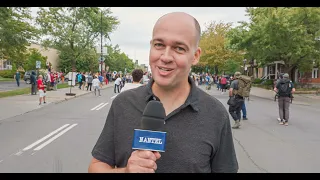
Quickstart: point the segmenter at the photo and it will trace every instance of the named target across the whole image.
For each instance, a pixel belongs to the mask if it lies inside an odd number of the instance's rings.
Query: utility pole
[[[101,11],[101,51],[100,66],[100,73],[102,76],[102,69],[103,55],[103,43],[102,45],[103,41],[102,26],[102,9]]]

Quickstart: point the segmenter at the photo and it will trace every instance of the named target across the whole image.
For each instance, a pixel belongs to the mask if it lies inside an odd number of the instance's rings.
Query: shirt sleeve
[[[291,81],[290,80],[291,88],[294,88],[294,83]]]
[[[114,105],[112,104],[109,111],[105,124],[99,138],[98,139],[92,151],[92,156],[97,159],[109,165],[114,167],[115,165],[115,156],[114,137]]]
[[[235,87],[235,81],[237,80],[232,81],[232,82],[230,86],[230,88],[234,89]]]
[[[220,144],[213,157],[211,166],[212,172],[213,173],[237,173],[239,168],[234,146],[233,139],[230,122],[229,116],[226,115],[225,118],[226,119],[221,131],[220,140]]]

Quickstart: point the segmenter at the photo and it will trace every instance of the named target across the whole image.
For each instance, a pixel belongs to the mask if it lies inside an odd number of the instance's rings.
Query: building
[[[312,87],[320,87],[320,75],[319,68],[314,65],[314,67],[308,72],[302,72],[297,68],[293,68],[289,74],[291,80],[296,83],[303,84],[307,84],[311,86]],[[262,68],[258,68],[257,66],[255,69],[256,74],[257,72],[256,78],[269,79],[278,79],[279,75],[279,74],[284,73],[284,62],[282,61],[276,61],[272,63],[271,63],[266,66]]]
[[[57,67],[58,69],[59,54],[58,50],[57,50],[53,48],[49,48],[49,47],[46,49],[42,46],[40,44],[34,43],[32,43],[28,46],[27,47],[28,49],[32,48],[36,49],[40,52],[42,56],[47,57],[47,62],[52,64],[52,69],[54,70],[58,70]],[[12,69],[12,64],[9,60],[2,58],[0,60],[0,70]]]
[[[53,71],[57,71],[59,59],[59,54],[58,50],[57,50],[53,48],[49,48],[49,47],[46,49],[42,46],[39,44],[35,43],[31,43],[29,47],[28,45],[28,49],[31,48],[33,48],[38,49],[42,56],[47,57],[47,62],[52,64],[52,69]]]

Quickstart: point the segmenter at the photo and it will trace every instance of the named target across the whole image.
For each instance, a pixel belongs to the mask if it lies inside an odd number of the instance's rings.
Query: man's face
[[[151,69],[152,76],[155,82],[158,86],[167,88],[174,87],[180,83],[187,80],[187,79],[191,66],[197,64],[200,56],[201,51],[200,48],[196,47],[196,31],[192,20],[190,23],[190,19],[184,18],[177,19],[173,18],[165,18],[158,23],[156,25],[153,32],[153,37],[150,43],[151,47],[150,48],[149,62]]]

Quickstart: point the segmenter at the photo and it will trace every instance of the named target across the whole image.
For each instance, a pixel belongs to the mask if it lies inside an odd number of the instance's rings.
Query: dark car
[[[24,75],[24,81],[28,84],[32,83],[31,82],[30,77],[33,70],[28,70],[30,71],[26,71]]]

